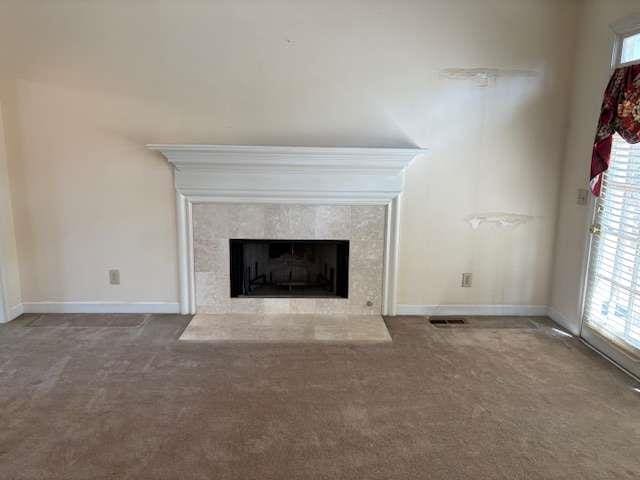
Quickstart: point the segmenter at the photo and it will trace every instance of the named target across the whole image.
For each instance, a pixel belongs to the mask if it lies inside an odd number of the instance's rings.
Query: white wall
[[[558,218],[551,305],[555,319],[561,322],[575,333],[580,329],[580,313],[582,297],[583,263],[588,237],[589,207],[576,205],[577,188],[587,188],[593,142],[604,90],[609,79],[613,46],[615,37],[610,27],[612,23],[626,16],[640,12],[638,1],[628,0],[585,1],[580,19],[577,40],[576,63],[575,75],[572,86],[572,97]]]
[[[0,8],[0,96],[6,99],[10,167],[23,296],[26,302],[105,301],[177,301],[175,218],[171,172],[160,156],[145,151],[142,145],[153,142],[317,145],[322,146],[416,146],[432,148],[433,156],[411,167],[403,207],[398,302],[406,305],[485,304],[544,305],[548,304],[554,230],[577,5],[573,0],[285,1],[239,1],[208,2],[4,2]],[[472,231],[465,217],[488,212],[528,215],[533,218],[511,230],[487,223]],[[465,77],[470,71],[443,71],[452,68],[488,68],[489,80]],[[107,268],[121,268],[122,286],[107,285]],[[459,287],[461,272],[474,272],[474,286],[466,290]]]

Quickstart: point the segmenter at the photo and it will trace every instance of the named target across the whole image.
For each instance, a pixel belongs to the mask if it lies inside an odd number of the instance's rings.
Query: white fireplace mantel
[[[150,144],[146,148],[161,152],[174,167],[177,208],[181,314],[196,313],[191,206],[194,202],[279,203],[344,204],[381,204],[387,206],[384,277],[383,314],[394,314],[397,270],[397,251],[399,240],[399,199],[404,187],[404,173],[406,168],[417,156],[425,154],[428,150],[413,148],[334,148],[314,147]]]

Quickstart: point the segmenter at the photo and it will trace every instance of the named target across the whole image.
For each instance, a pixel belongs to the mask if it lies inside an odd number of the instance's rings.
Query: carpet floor
[[[330,344],[209,344],[177,341],[190,319],[171,315],[121,316],[26,315],[0,328],[0,479],[414,479],[638,479],[640,475],[640,393],[634,391],[635,382],[575,339],[559,334],[548,319],[511,319],[504,325],[497,319],[477,319],[462,328],[431,325],[423,316],[386,318],[393,343],[364,345]]]

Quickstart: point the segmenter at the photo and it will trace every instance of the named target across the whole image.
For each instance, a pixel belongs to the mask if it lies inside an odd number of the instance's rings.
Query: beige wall
[[[0,321],[6,313],[6,320],[12,318],[18,313],[17,309],[21,302],[21,292],[17,249],[15,241],[15,236],[8,167],[2,104],[0,101],[0,295],[4,295],[0,300],[0,309],[3,302],[6,302],[5,306],[6,312],[0,312]]]
[[[403,203],[398,301],[403,304],[509,304],[542,305],[548,303],[556,207],[577,4],[571,0],[268,1],[209,2],[4,2],[0,8],[1,95],[7,99],[10,167],[24,301],[177,301],[175,220],[171,171],[159,156],[146,152],[142,145],[153,142],[263,144],[338,146],[416,146],[432,148],[432,156],[410,167]],[[489,212],[532,216],[531,220],[510,230],[486,223],[473,231],[465,217]],[[452,68],[488,68],[488,78],[468,78],[469,71],[443,71]],[[121,268],[122,286],[107,285],[107,268]],[[461,272],[474,272],[474,286],[466,290],[459,287]]]
[[[12,165],[14,204],[24,302],[106,301],[119,302],[176,302],[177,280],[175,205],[171,171],[165,161],[142,148],[144,143],[127,137],[125,131],[135,136],[133,121],[143,115],[150,122],[161,112],[145,112],[144,107],[128,100],[97,93],[55,87],[48,84],[19,81],[16,90],[15,146],[19,160]],[[107,270],[113,268],[121,269],[121,286],[109,286]]]
[[[614,37],[610,24],[628,15],[640,13],[640,4],[635,0],[597,0],[585,2],[580,19],[577,42],[575,77],[573,81],[566,154],[559,207],[551,305],[555,312],[554,317],[574,332],[579,332],[583,271],[586,245],[588,237],[589,208],[576,203],[577,188],[587,188],[592,146],[603,93],[609,78]]]

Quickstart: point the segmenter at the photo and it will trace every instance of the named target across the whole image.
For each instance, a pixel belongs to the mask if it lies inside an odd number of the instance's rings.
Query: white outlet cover
[[[577,204],[580,205],[587,205],[588,201],[588,197],[589,191],[586,189],[578,189],[577,194]]]
[[[120,274],[119,270],[115,269],[111,269],[113,270],[109,270],[109,281],[111,285],[119,285],[120,283]]]

